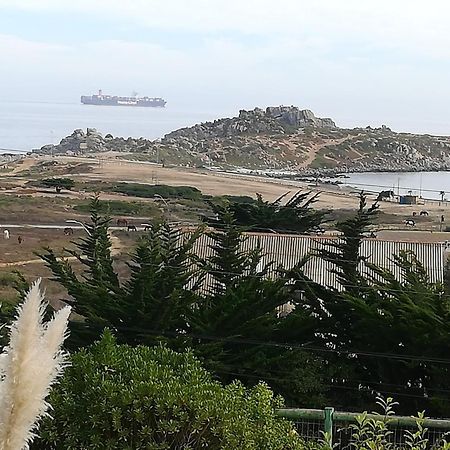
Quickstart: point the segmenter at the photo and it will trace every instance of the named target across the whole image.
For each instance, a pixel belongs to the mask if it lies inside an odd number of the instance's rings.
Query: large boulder
[[[336,128],[336,125],[332,119],[328,118],[317,118],[312,111],[306,109],[301,111],[298,107],[292,106],[278,106],[276,107],[269,107],[265,110],[267,115],[274,118],[287,125],[298,128],[302,128],[307,126],[311,126],[321,128]]]

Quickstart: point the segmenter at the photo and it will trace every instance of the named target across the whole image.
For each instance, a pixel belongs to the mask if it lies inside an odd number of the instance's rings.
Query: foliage
[[[99,201],[99,213],[104,214],[108,214],[112,216],[144,216],[153,217],[160,214],[160,211],[151,203],[136,202],[115,200],[109,200],[107,201]],[[85,213],[90,213],[91,209],[91,202],[86,201],[74,206],[73,210]]]
[[[208,233],[209,243],[209,256],[199,263],[206,276],[206,285],[210,288],[199,297],[198,304],[189,317],[190,332],[199,339],[194,351],[202,357],[209,368],[221,374],[222,379],[230,380],[236,376],[250,384],[259,379],[266,379],[291,401],[312,403],[318,399],[322,390],[320,383],[320,359],[300,350],[266,345],[275,338],[275,333],[284,319],[279,313],[279,308],[292,300],[292,292],[287,286],[287,281],[284,277],[272,278],[277,273],[272,264],[263,264],[263,251],[259,247],[244,251],[246,238],[232,215],[228,213],[223,216],[224,221],[220,230],[213,230]]]
[[[366,208],[366,196],[361,192],[360,197],[359,208],[355,216],[336,224],[336,228],[341,234],[340,239],[328,243],[321,249],[317,252],[319,257],[333,265],[332,271],[337,275],[340,285],[347,290],[354,291],[360,285],[364,287],[365,283],[364,277],[359,273],[359,265],[368,258],[360,255],[360,248],[363,238],[367,237],[369,229],[372,224],[378,210],[377,202],[368,208]]]
[[[148,198],[160,196],[167,199],[174,198],[196,199],[200,199],[202,195],[201,191],[194,187],[188,186],[151,185],[132,183],[118,183],[109,189],[129,196]]]
[[[425,409],[436,415],[450,415],[448,396],[449,365],[445,364],[450,350],[450,303],[448,295],[439,283],[432,283],[415,255],[407,252],[392,256],[392,266],[404,273],[400,281],[391,271],[370,265],[359,249],[376,215],[376,204],[368,208],[362,195],[359,209],[354,216],[338,224],[340,238],[299,262],[290,271],[267,263],[260,248],[248,248],[240,225],[230,209],[224,208],[219,229],[212,230],[198,242],[201,230],[183,239],[181,234],[164,224],[155,228],[139,244],[129,264],[131,275],[120,281],[111,256],[111,243],[108,236],[108,221],[97,214],[98,201],[94,202],[89,234],[71,254],[78,257],[85,269],[82,277],[77,276],[68,261],[62,261],[49,249],[42,256],[58,281],[69,291],[76,311],[84,318],[84,322],[72,325],[75,346],[91,343],[105,326],[115,329],[120,342],[134,344],[166,341],[176,348],[190,347],[224,381],[237,377],[249,385],[263,378],[291,403],[304,406],[324,406],[325,402],[341,409],[362,409],[372,400],[374,392],[397,392],[405,412]],[[318,284],[306,276],[304,268],[309,258],[321,258],[337,276],[339,284],[336,288]],[[280,307],[288,303],[294,310],[282,315]],[[202,257],[195,256],[197,245],[203,245]]]
[[[131,272],[130,278],[121,283],[114,267],[114,263],[111,253],[111,243],[108,231],[109,219],[98,215],[99,201],[96,197],[92,204],[91,224],[87,224],[87,236],[76,244],[76,250],[65,250],[68,255],[76,257],[84,268],[82,277],[78,276],[68,260],[61,260],[50,248],[40,255],[52,272],[56,280],[66,288],[72,299],[74,311],[84,317],[84,322],[72,324],[73,335],[72,342],[79,346],[91,342],[105,326],[117,330],[118,339],[127,342],[148,342],[148,338],[142,337],[142,333],[164,336],[165,331],[173,331],[184,327],[187,313],[195,299],[195,291],[185,289],[193,275],[190,262],[191,249],[198,235],[197,231],[180,246],[181,232],[172,229],[166,224],[155,226],[149,234],[140,241],[129,264]]]
[[[212,203],[212,206],[217,218],[209,221],[210,225],[221,227],[225,215],[231,213],[235,220],[237,225],[243,226],[255,231],[265,231],[307,233],[313,231],[320,227],[325,218],[326,212],[313,209],[312,206],[317,200],[318,194],[313,195],[309,192],[296,192],[284,205],[282,203],[288,193],[281,196],[272,202],[264,200],[260,194],[257,194],[257,200],[253,202],[231,201],[224,207],[220,205]]]
[[[390,426],[394,413],[394,406],[399,405],[390,397],[387,398],[377,397],[377,404],[382,408],[382,413],[375,412],[369,415],[367,411],[361,414],[356,417],[356,424],[351,424],[349,427],[352,432],[352,442],[349,444],[354,448],[360,450],[385,450],[398,448],[399,444],[394,442],[394,434]],[[415,418],[416,430],[406,429],[403,434],[403,438],[404,442],[401,447],[406,450],[425,450],[428,448],[429,440],[427,436],[428,430],[424,425],[425,421],[425,412],[419,412]],[[437,450],[449,450],[450,444],[444,439],[439,442],[434,443],[433,448]]]
[[[291,424],[275,415],[275,408],[281,407],[281,401],[262,383],[247,391],[239,381],[225,386],[214,380],[191,353],[178,353],[161,346],[151,348],[142,346],[134,348],[124,345],[117,345],[111,333],[105,332],[101,341],[88,350],[82,350],[73,356],[71,366],[67,371],[59,387],[52,393],[51,400],[54,411],[54,419],[44,421],[42,438],[35,449],[76,449],[83,448],[108,450],[169,449],[182,448],[197,449],[206,448],[238,450],[263,449],[284,450],[301,448],[301,441],[294,431]]]
[[[369,264],[360,252],[361,239],[367,232],[376,210],[374,206],[367,209],[362,196],[360,208],[355,217],[337,225],[343,233],[340,240],[320,250],[317,255],[334,266],[333,270],[338,276],[339,285],[337,289],[315,283],[305,275],[301,263],[288,274],[295,289],[303,293],[303,300],[282,324],[281,337],[289,337],[289,342],[319,349],[326,353],[327,378],[331,379],[329,401],[338,408],[363,408],[375,392],[390,392],[394,390],[401,399],[404,411],[427,409],[444,416],[449,413],[445,379],[450,376],[448,364],[440,362],[448,357],[450,346],[450,300],[440,284],[431,282],[424,268],[413,254],[407,252],[392,256],[392,265],[403,273],[400,282],[391,270],[384,270]],[[315,325],[310,328],[303,326],[309,323],[312,317]]]
[[[69,178],[47,178],[49,179],[44,179],[40,182],[43,186],[51,188],[55,188],[56,192],[60,193],[62,189],[71,190],[75,185],[75,181]]]

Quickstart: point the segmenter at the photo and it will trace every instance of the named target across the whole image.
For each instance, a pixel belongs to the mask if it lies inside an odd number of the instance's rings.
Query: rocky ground
[[[372,171],[418,171],[450,169],[450,137],[445,137],[392,132],[388,127],[344,129],[337,127],[333,120],[318,118],[310,111],[292,107],[270,107],[265,110],[257,108],[250,111],[241,110],[237,117],[220,119],[173,131],[159,140],[155,140],[115,137],[109,134],[103,136],[94,129],[76,130],[57,145],[47,145],[33,152],[41,154],[55,154],[75,155],[114,151],[126,154],[126,158],[187,167],[214,167],[231,170],[237,169],[290,171],[304,175]]]

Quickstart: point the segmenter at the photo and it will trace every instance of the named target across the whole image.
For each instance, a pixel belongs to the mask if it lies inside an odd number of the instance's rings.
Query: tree
[[[360,272],[360,264],[365,262],[367,258],[360,254],[360,249],[363,239],[367,236],[379,210],[377,201],[367,208],[366,196],[361,192],[359,198],[359,207],[355,216],[336,224],[336,229],[341,233],[338,239],[324,244],[323,248],[317,251],[317,256],[330,263],[332,267],[331,271],[336,274],[339,282],[342,287],[347,290],[357,290],[359,285],[365,286],[366,282],[365,278]]]
[[[301,263],[286,275],[291,278],[293,289],[303,290],[303,300],[281,325],[280,335],[293,343],[304,346],[306,350],[311,347],[318,351],[326,361],[327,373],[322,374],[331,388],[327,395],[333,404],[342,408],[364,408],[376,392],[391,394],[395,392],[402,401],[403,413],[426,409],[437,415],[449,414],[445,382],[449,375],[448,365],[444,361],[450,350],[450,300],[439,283],[431,283],[425,270],[414,254],[405,252],[392,256],[392,264],[402,270],[400,281],[390,270],[382,269],[371,264],[360,254],[360,246],[376,214],[376,204],[366,209],[365,198],[361,196],[359,209],[355,216],[337,225],[342,234],[339,240],[326,246],[314,255],[332,264],[339,283],[338,288],[332,288],[315,283],[304,274]],[[307,327],[310,317],[316,319],[313,326]]]
[[[75,181],[69,178],[48,178],[50,179],[46,179],[42,180],[42,182],[43,186],[51,188],[55,188],[55,189],[57,193],[61,193],[62,189],[63,189],[71,190],[75,185]]]
[[[303,445],[291,423],[276,416],[275,409],[282,406],[282,400],[274,395],[262,382],[247,391],[239,381],[223,387],[205,370],[191,352],[177,353],[163,346],[154,347],[118,345],[110,333],[106,331],[101,341],[87,350],[83,350],[74,355],[59,386],[51,393],[52,418],[45,420],[41,428],[41,438],[33,449],[61,449],[78,448],[122,450],[190,448],[194,450],[203,448],[256,450],[263,449],[286,450],[302,449]]]
[[[192,247],[199,234],[200,230],[180,244],[182,237],[179,231],[173,229],[166,224],[155,226],[148,236],[140,241],[129,263],[131,274],[127,280],[119,280],[111,253],[111,241],[109,235],[109,218],[100,216],[98,212],[100,206],[98,198],[94,198],[91,205],[91,222],[86,224],[87,236],[76,243],[76,250],[65,250],[66,254],[75,258],[84,266],[82,276],[78,275],[67,259],[60,260],[52,249],[47,249],[39,255],[46,263],[56,280],[66,288],[75,312],[83,317],[83,321],[72,323],[71,343],[76,346],[85,345],[92,342],[106,326],[116,330],[119,341],[133,344],[147,342],[151,342],[186,326],[186,317],[191,306],[195,299],[195,289],[185,289],[193,275],[190,262]]]
[[[197,307],[192,310],[189,320],[191,333],[197,342],[193,342],[194,350],[202,358],[209,369],[219,374],[222,380],[231,380],[237,376],[247,384],[253,385],[256,380],[265,380],[279,392],[298,404],[307,404],[312,406],[314,401],[318,399],[322,390],[320,383],[320,359],[298,349],[283,348],[275,344],[275,335],[285,317],[280,314],[280,308],[292,301],[296,294],[287,286],[288,280],[282,276],[273,277],[274,270],[272,263],[263,264],[263,251],[258,247],[244,251],[246,239],[232,214],[227,210],[223,216],[222,228],[208,233],[210,241],[210,255],[200,264],[206,275],[205,281],[208,289],[200,295]]]
[[[307,233],[314,231],[320,227],[324,220],[327,212],[313,209],[312,206],[317,200],[319,194],[311,195],[311,192],[297,192],[283,205],[282,203],[289,193],[286,193],[278,198],[274,202],[265,201],[260,194],[257,194],[257,200],[253,202],[230,201],[225,207],[221,205],[212,204],[213,210],[217,217],[216,219],[207,221],[210,225],[220,228],[224,219],[224,215],[231,213],[235,220],[237,225],[243,226],[250,230],[265,231]]]
[[[377,390],[383,393],[398,392],[405,413],[425,409],[436,415],[448,414],[448,358],[450,351],[450,305],[448,295],[439,283],[431,283],[416,257],[409,253],[392,256],[392,263],[404,272],[400,282],[392,272],[369,264],[359,249],[376,216],[377,205],[367,206],[365,197],[361,195],[359,208],[354,216],[336,225],[341,232],[338,239],[300,261],[291,271],[265,263],[260,247],[246,249],[245,237],[232,212],[225,210],[220,229],[210,231],[200,244],[210,243],[203,259],[193,254],[202,230],[186,236],[164,224],[155,228],[138,245],[129,263],[131,274],[121,281],[115,271],[108,231],[108,219],[96,214],[98,200],[93,201],[91,223],[87,226],[88,234],[69,255],[76,256],[84,267],[83,275],[77,275],[68,262],[59,260],[50,249],[42,255],[56,278],[69,292],[76,311],[85,319],[72,325],[73,344],[82,345],[91,342],[105,326],[114,329],[120,342],[153,344],[163,341],[176,348],[190,347],[223,382],[238,378],[250,386],[262,378],[294,404],[308,406],[332,404],[336,407],[358,409],[367,407]],[[304,265],[311,257],[322,258],[336,275],[339,285],[333,288],[316,283],[305,275]],[[288,303],[295,307],[288,315],[280,314],[280,307]]]

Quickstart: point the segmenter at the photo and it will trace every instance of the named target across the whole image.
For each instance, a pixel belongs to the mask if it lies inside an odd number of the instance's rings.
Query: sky
[[[320,117],[331,117],[341,126],[379,126],[384,123],[396,130],[450,134],[450,1],[440,0],[244,0],[0,0],[0,101],[24,101],[79,102],[79,95],[95,93],[101,87],[106,94],[129,95],[134,91],[142,95],[164,97],[172,108],[216,111],[222,113],[272,105],[293,105],[312,110]]]

